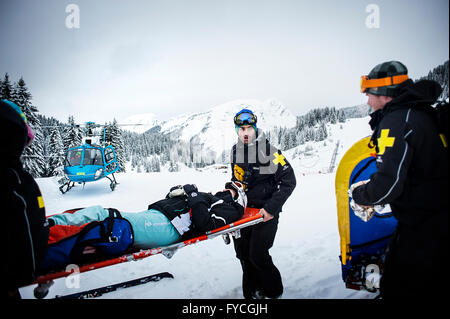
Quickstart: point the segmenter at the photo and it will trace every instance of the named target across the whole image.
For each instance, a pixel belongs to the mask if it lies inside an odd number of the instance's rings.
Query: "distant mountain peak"
[[[169,135],[174,139],[186,142],[196,141],[203,150],[208,149],[213,152],[218,156],[224,151],[228,151],[237,140],[237,136],[234,127],[233,119],[235,114],[243,108],[247,108],[253,111],[257,116],[258,120],[257,127],[267,131],[276,126],[290,128],[294,127],[296,123],[296,117],[278,100],[273,97],[264,101],[253,99],[238,99],[217,105],[205,111],[191,114],[186,114],[171,118],[164,121],[156,120],[152,113],[139,114],[128,117],[123,123],[144,124],[142,126],[130,127],[125,128],[131,131],[142,133],[157,125],[161,127],[159,133]]]

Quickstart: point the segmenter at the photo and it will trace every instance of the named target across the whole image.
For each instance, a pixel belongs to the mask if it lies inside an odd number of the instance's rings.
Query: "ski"
[[[159,273],[150,275],[141,278],[135,279],[128,281],[110,285],[90,290],[79,292],[73,294],[61,296],[58,295],[54,298],[59,299],[82,299],[95,298],[107,293],[118,290],[119,289],[123,289],[143,284],[150,282],[156,282],[162,279],[167,278],[175,278],[172,274],[168,272]]]

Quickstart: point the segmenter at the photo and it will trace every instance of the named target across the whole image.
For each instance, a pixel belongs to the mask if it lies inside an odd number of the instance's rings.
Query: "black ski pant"
[[[253,226],[241,229],[241,237],[238,239],[234,239],[234,245],[236,253],[236,257],[240,260],[243,272],[242,283],[243,294],[245,299],[251,299],[254,292],[260,290],[266,296],[270,298],[275,298],[280,296],[283,292],[283,286],[280,272],[274,264],[268,250],[272,247],[275,237],[278,224],[278,217],[275,217],[267,222],[261,222]]]
[[[380,288],[381,296],[386,300],[395,300],[399,298],[428,299],[439,299],[445,296],[442,292],[442,288],[447,289],[449,282],[446,272],[449,264],[448,229],[448,212],[434,217],[416,226],[412,226],[399,223],[395,231],[387,248],[383,274],[380,284]]]

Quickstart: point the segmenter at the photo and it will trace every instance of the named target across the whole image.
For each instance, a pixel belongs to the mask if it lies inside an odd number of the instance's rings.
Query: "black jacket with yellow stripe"
[[[2,222],[3,228],[2,233],[6,239],[3,246],[2,272],[4,279],[2,284],[4,291],[10,291],[32,282],[39,273],[41,263],[45,255],[47,247],[49,228],[47,223],[43,197],[37,184],[31,175],[23,169],[23,166],[19,159],[23,151],[27,133],[27,129],[25,123],[17,112],[4,102],[0,102],[0,142],[2,146],[0,153],[0,200],[2,204]]]
[[[412,226],[420,225],[432,216],[448,214],[448,156],[445,142],[438,132],[430,104],[435,102],[440,92],[440,87],[436,82],[426,80],[415,83],[409,80],[401,85],[400,95],[387,104],[384,108],[371,114],[372,119],[370,123],[374,132],[372,139],[377,155],[377,172],[370,177],[370,182],[355,189],[352,195],[355,202],[362,205],[390,204],[393,214],[400,223]]]
[[[277,217],[281,211],[284,204],[293,191],[296,186],[296,178],[292,167],[280,150],[270,144],[262,130],[258,129],[257,138],[252,142],[248,144],[244,144],[240,140],[233,147],[231,153],[231,162],[232,180],[242,182],[245,186],[246,193],[249,207],[263,208],[269,213]]]

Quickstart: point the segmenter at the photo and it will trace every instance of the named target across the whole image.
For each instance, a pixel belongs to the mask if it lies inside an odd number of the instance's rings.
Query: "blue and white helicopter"
[[[118,183],[115,178],[114,173],[119,170],[119,164],[113,146],[109,145],[105,147],[105,135],[106,129],[104,125],[95,124],[89,121],[86,125],[86,136],[82,145],[69,148],[66,153],[64,163],[64,169],[65,177],[60,182],[61,186],[59,188],[63,194],[67,192],[76,185],[75,183],[83,184],[83,189],[86,182],[92,182],[97,181],[105,177],[109,179],[111,191],[113,191]],[[95,128],[103,127],[102,133],[95,133]],[[102,143],[100,147],[100,137],[103,136]]]

